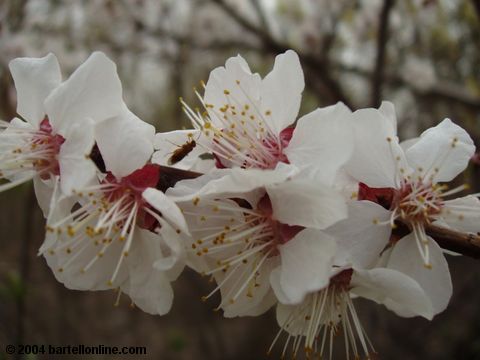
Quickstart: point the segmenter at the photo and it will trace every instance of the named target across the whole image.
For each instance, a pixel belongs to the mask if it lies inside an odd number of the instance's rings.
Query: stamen
[[[342,326],[345,343],[345,349],[346,359],[350,358],[352,352],[355,359],[359,359],[361,351],[368,359],[375,351],[361,324],[349,293],[348,286],[337,284],[333,280],[328,287],[315,293],[309,294],[301,304],[293,306],[291,311],[283,322],[268,351],[269,354],[279,339],[281,333],[285,331],[288,335],[282,353],[283,358],[286,354],[291,338],[295,338],[292,347],[293,358],[297,357],[302,341],[303,343],[307,359],[313,354],[322,358],[326,350],[329,358],[333,360],[333,345],[334,339]],[[362,348],[356,345],[358,340]]]

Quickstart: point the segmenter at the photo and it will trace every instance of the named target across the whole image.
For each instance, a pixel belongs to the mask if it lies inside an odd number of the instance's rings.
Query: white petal
[[[394,130],[396,136],[397,126],[397,121],[395,109],[393,103],[392,103],[388,101],[382,101],[381,106],[380,104],[379,110],[385,117],[387,119],[391,122],[391,126]]]
[[[174,166],[180,169],[190,170],[199,160],[200,155],[207,151],[198,145],[199,138],[202,134],[200,130],[190,129],[188,130],[179,130],[163,133],[159,133],[155,134],[154,147],[157,151],[152,155],[152,162],[160,165],[169,166]],[[195,145],[180,161],[173,162],[175,153],[182,150],[187,144],[191,144],[195,140]]]
[[[92,148],[94,144],[94,125],[93,121],[88,119],[82,124],[77,124],[68,129],[65,142],[61,146],[58,158],[60,170],[61,189],[65,195],[70,195],[74,189],[80,190],[94,180],[97,170],[95,165],[89,157]]]
[[[285,292],[282,287],[281,282],[282,269],[280,265],[274,269],[273,270],[270,275],[270,284],[277,299],[280,304],[288,304],[291,302],[289,297]]]
[[[143,167],[150,158],[153,152],[153,142],[155,134],[155,128],[151,125],[143,121],[125,107],[122,112],[117,116],[96,124],[95,133],[95,137],[107,170],[112,172],[117,178],[121,178],[130,174],[134,171]]]
[[[60,67],[55,56],[51,53],[42,58],[18,58],[11,61],[9,65],[17,92],[17,113],[34,126],[38,128],[40,121],[44,119],[46,111],[45,112],[44,102],[47,97],[61,82],[61,76]]]
[[[417,281],[430,299],[432,303],[435,315],[442,312],[447,306],[452,294],[452,284],[448,265],[440,247],[432,238],[429,238],[430,261],[432,265],[431,270],[425,267],[416,245],[414,235],[409,234],[397,242],[392,251],[388,262],[387,267],[401,272]]]
[[[342,166],[350,159],[353,149],[353,135],[351,121],[351,111],[342,103],[340,102],[335,105],[318,109],[302,117],[298,121],[291,140],[288,146],[284,151],[291,163],[302,169],[309,169],[319,181],[328,184],[332,184],[339,169]]]
[[[400,145],[402,148],[405,153],[410,147],[411,147],[417,143],[420,139],[419,137],[416,138],[408,139],[401,142]]]
[[[447,225],[458,231],[477,233],[480,232],[480,201],[477,197],[469,195],[467,196],[451,200],[445,201],[444,206],[442,209],[441,218]]]
[[[189,234],[188,226],[183,215],[181,211],[176,204],[167,196],[162,192],[156,189],[151,188],[147,188],[142,194],[143,198],[151,205],[162,214],[162,217],[166,219],[171,225],[185,233]]]
[[[170,310],[173,300],[173,290],[165,272],[155,269],[152,264],[163,256],[161,248],[161,237],[148,231],[140,229],[136,229],[134,244],[126,260],[128,267],[129,277],[126,285],[122,288],[132,299],[135,304],[142,310],[148,313],[156,315],[164,315]]]
[[[352,287],[351,292],[357,295],[374,301],[380,304],[383,304],[398,315],[410,317],[412,314],[422,316],[430,320],[432,319],[434,314],[432,304],[430,300],[418,283],[406,275],[398,271],[382,268],[376,268],[369,270],[356,270],[353,274],[351,283]]]
[[[54,179],[42,180],[39,176],[33,178],[34,189],[37,201],[42,211],[45,218],[48,216],[53,190],[54,184],[53,186]]]
[[[47,220],[47,225],[53,224],[64,218],[68,214],[69,214],[73,206],[76,202],[76,198],[69,196],[65,196],[60,189],[60,176],[55,176],[50,179],[52,186],[52,190],[50,196],[50,200],[49,204],[43,203],[46,199],[42,200],[42,209]],[[46,231],[45,239],[38,251],[38,255],[41,255],[54,246],[58,240],[58,236],[57,232]]]
[[[349,215],[347,219],[343,220],[327,229],[325,231],[336,239],[337,243],[336,265],[349,263],[355,266],[362,268],[368,267],[378,260],[382,251],[388,243],[391,232],[391,227],[388,221],[392,213],[378,204],[368,201],[351,201],[349,204]]]
[[[295,336],[299,335],[301,336],[305,335],[305,319],[297,316],[295,316],[298,312],[303,303],[299,305],[289,305],[279,302],[276,308],[276,317],[278,325],[284,329],[290,335]]]
[[[240,316],[259,316],[273,306],[276,300],[272,295],[269,280],[270,275],[272,270],[278,263],[277,259],[272,258],[265,261],[259,270],[256,280],[258,286],[253,288],[247,286],[240,294],[233,304],[230,301],[230,297],[238,291],[238,284],[241,284],[248,279],[249,273],[244,274],[240,271],[222,284],[221,291],[224,315],[227,319]],[[224,280],[225,276],[221,271],[215,274],[216,283],[218,283]],[[252,296],[246,296],[250,291]]]
[[[274,218],[283,223],[290,225],[297,225],[319,229],[323,229],[347,217],[348,211],[347,205],[343,196],[332,188],[321,184],[302,180],[293,179],[282,183],[267,186],[267,191],[272,204]]]
[[[164,254],[163,258],[156,260],[153,265],[155,269],[167,272],[167,276],[171,280],[175,280],[183,270],[185,263],[186,254],[185,249],[185,239],[183,235],[179,235],[173,227],[169,225],[166,221],[160,220],[160,224],[161,228],[159,234],[161,236],[164,246]]]
[[[396,136],[396,129],[393,128],[391,121],[378,110],[374,109],[362,109],[353,113],[353,118],[352,123],[354,130],[355,146],[353,154],[346,167],[347,172],[357,180],[366,184],[371,187],[389,187],[398,188],[402,175],[408,175],[410,170],[407,167],[404,154]]]
[[[285,296],[285,300],[290,304],[300,303],[308,293],[318,290],[328,285],[329,281],[330,270],[335,252],[336,247],[334,239],[325,233],[321,231],[313,229],[305,229],[300,232],[291,240],[284,244],[279,246],[281,261],[281,270],[279,278],[279,284],[283,294],[278,294],[279,299]],[[272,285],[274,292],[277,287]],[[270,280],[275,281],[275,277]]]
[[[225,197],[246,193],[269,185],[283,182],[294,175],[298,171],[295,167],[279,164],[275,170],[245,169],[236,168],[230,169],[217,169],[208,174],[192,180],[185,180],[178,182],[174,188],[168,189],[167,194],[174,202],[187,201],[196,197],[201,197],[221,195]]]
[[[275,59],[273,70],[265,77],[261,84],[261,97],[263,113],[270,110],[271,114],[266,119],[269,123],[269,128],[271,128],[275,134],[279,134],[283,130],[294,123],[300,107],[301,100],[301,96],[305,86],[303,73],[298,56],[294,51],[289,50],[282,54],[278,55]]]
[[[466,131],[454,123],[449,119],[445,119],[441,123],[434,127],[429,129],[422,133],[418,142],[409,148],[406,154],[408,162],[417,171],[418,175],[432,180],[435,182],[445,182],[450,181],[466,168],[470,159],[476,150],[472,140]]]
[[[68,127],[75,123],[82,123],[86,118],[90,118],[97,122],[110,118],[118,114],[122,109],[123,102],[121,84],[116,71],[116,65],[104,54],[100,52],[94,52],[69,78],[52,92],[45,101],[45,107],[51,123],[55,131],[63,135]]]
[[[77,256],[77,252],[67,253],[62,241],[56,241],[54,246],[43,253],[57,280],[65,285],[68,289],[83,290],[105,290],[117,287],[124,282],[127,277],[126,267],[122,265],[113,285],[108,284],[111,278],[117,263],[121,256],[124,243],[116,242],[112,243],[102,257],[97,260],[86,272],[81,271],[90,261],[96,257],[99,251],[99,247],[94,245],[94,241],[89,241],[82,250],[81,254]],[[75,257],[73,261],[70,260]]]
[[[261,77],[257,74],[252,74],[245,60],[239,55],[231,58],[226,61],[225,67],[218,67],[211,72],[205,88],[204,101],[206,104],[213,105],[213,109],[208,109],[212,119],[213,124],[217,126],[223,123],[215,120],[218,113],[218,109],[231,102],[231,98],[235,100],[235,104],[242,107],[246,105],[252,107],[252,104],[258,104],[260,97]],[[225,92],[229,93],[228,98]]]

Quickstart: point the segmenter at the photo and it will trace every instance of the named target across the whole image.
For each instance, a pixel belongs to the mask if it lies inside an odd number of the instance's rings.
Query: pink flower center
[[[337,274],[330,279],[330,287],[341,290],[348,291],[350,287],[350,284],[353,273],[353,269],[346,269]]]
[[[40,123],[39,131],[33,136],[31,143],[31,150],[43,154],[39,157],[32,160],[33,164],[37,171],[39,172],[42,179],[48,179],[51,174],[56,175],[60,175],[60,170],[58,160],[58,156],[61,146],[65,142],[65,138],[58,134],[54,134],[52,127],[47,117]]]
[[[105,199],[110,203],[118,201],[123,202],[125,206],[132,207],[136,204],[137,210],[137,225],[143,229],[153,230],[158,224],[154,217],[145,210],[145,208],[153,210],[149,204],[143,198],[141,193],[148,188],[155,188],[160,178],[160,166],[155,164],[147,164],[144,167],[133,172],[129,175],[118,180],[109,172],[102,184],[114,185],[105,192]]]
[[[445,186],[418,181],[414,183],[403,182],[400,189],[388,188],[371,188],[360,182],[359,189],[358,200],[369,200],[378,204],[389,210],[394,211],[401,219],[410,223],[428,223],[435,215],[439,214],[443,205],[443,192],[446,188]]]
[[[240,152],[241,148],[236,147],[239,135],[235,135],[235,138],[230,139],[226,136],[221,139],[214,137],[213,155],[216,161],[216,168],[228,168],[235,164],[243,168],[274,169],[279,162],[289,163],[288,157],[284,154],[284,150],[288,145],[293,135],[294,127],[290,127],[281,131],[278,137],[268,133],[265,137],[255,141],[255,146],[252,141],[248,141],[251,145],[247,147],[245,151]],[[222,154],[226,151],[222,149],[222,142],[225,149],[225,141],[230,141],[230,151],[234,153],[226,157]],[[225,133],[222,129],[221,134]],[[232,137],[231,131],[229,136]]]
[[[285,244],[297,235],[301,231],[305,228],[304,227],[295,225],[291,225],[285,224],[280,222],[274,218],[273,210],[271,201],[268,195],[269,194],[265,194],[258,203],[257,208],[258,212],[263,215],[264,221],[266,221],[271,229],[273,233],[273,247],[277,247],[279,245]],[[274,255],[278,254],[277,250]]]

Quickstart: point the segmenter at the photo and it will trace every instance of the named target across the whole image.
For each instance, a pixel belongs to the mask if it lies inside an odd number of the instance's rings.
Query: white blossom
[[[128,294],[136,305],[146,312],[163,315],[168,312],[172,304],[173,294],[170,282],[177,278],[183,268],[183,248],[179,239],[189,234],[184,218],[177,206],[161,192],[156,190],[161,171],[158,165],[147,163],[153,151],[154,127],[143,122],[125,108],[124,113],[98,124],[95,137],[108,173],[99,175],[98,181],[83,187],[73,189],[74,197],[59,196],[47,219],[47,238],[41,249],[57,279],[69,288],[83,290],[94,290],[117,289]]]
[[[216,170],[197,179],[180,181],[174,188],[167,191],[167,195],[177,203],[186,217],[192,237],[188,255],[190,266],[206,275],[212,275],[218,285],[206,298],[218,291],[222,294],[221,307],[227,317],[246,315],[257,315],[268,309],[275,301],[271,291],[271,285],[276,296],[289,303],[299,303],[307,293],[323,287],[328,279],[328,270],[335,252],[335,241],[321,230],[346,217],[346,206],[342,196],[330,188],[317,186],[313,182],[294,180],[291,166],[284,165],[272,170],[253,169],[246,171],[240,168]]]
[[[10,66],[17,89],[18,99],[17,112],[23,119],[15,118],[9,123],[2,122],[0,126],[5,129],[0,135],[2,141],[0,145],[0,176],[12,181],[0,186],[1,191],[34,178],[37,195],[45,214],[48,212],[48,205],[53,185],[53,177],[59,175],[60,187],[64,193],[70,193],[73,187],[83,186],[95,176],[95,167],[88,157],[94,142],[94,124],[114,116],[120,112],[123,104],[121,96],[121,85],[116,72],[115,64],[103,54],[96,52],[91,55],[88,60],[75,71],[68,80],[62,83],[59,65],[54,55],[50,54],[43,58],[21,58],[11,61]]]
[[[300,118],[293,129],[294,124],[299,111],[304,84],[303,74],[297,54],[290,50],[276,57],[273,70],[263,79],[257,73],[252,73],[246,61],[240,56],[229,58],[224,67],[219,67],[213,70],[205,86],[205,96],[197,94],[205,109],[204,113],[192,110],[187,104],[183,102],[185,110],[195,128],[202,133],[198,140],[199,145],[215,157],[218,167],[233,167],[265,169],[274,169],[278,163],[292,164],[328,184],[332,183],[338,169],[348,160],[353,149],[350,131],[348,124],[351,112],[343,103],[316,110]]]
[[[426,227],[431,224],[447,226],[460,231],[475,232],[480,231],[480,200],[473,196],[469,196],[448,200],[452,196],[468,187],[462,186],[449,190],[445,182],[453,180],[467,165],[475,150],[472,140],[464,130],[447,119],[436,126],[427,130],[417,139],[400,144],[396,135],[396,122],[393,104],[383,103],[380,110],[370,109],[359,110],[353,114],[355,134],[356,149],[347,167],[347,172],[360,182],[358,198],[365,201],[353,206],[348,221],[336,225],[335,231],[343,238],[344,246],[357,249],[362,254],[361,261],[363,265],[377,261],[382,254],[381,265],[400,271],[416,280],[429,294],[436,313],[445,309],[451,296],[452,286],[448,266],[441,249],[434,239],[426,234]],[[400,221],[407,228],[408,236],[390,236],[392,227],[397,227],[396,221]],[[370,217],[372,224],[361,229],[352,226],[359,217]]]

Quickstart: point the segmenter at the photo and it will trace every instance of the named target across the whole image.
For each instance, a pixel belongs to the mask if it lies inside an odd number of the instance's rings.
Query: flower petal
[[[445,201],[442,209],[441,218],[446,224],[456,230],[460,231],[476,233],[480,232],[480,200],[474,196],[470,195],[463,197],[446,201]]]
[[[419,284],[408,276],[398,271],[384,268],[376,268],[369,270],[355,270],[353,274],[351,283],[352,287],[351,292],[359,296],[375,301],[376,303],[383,304],[398,315],[409,317],[413,314],[422,316],[430,320],[433,318],[433,307],[429,298]]]
[[[298,180],[295,179],[277,184],[267,186],[267,191],[272,204],[274,218],[279,221],[286,224],[323,229],[347,217],[348,211],[346,202],[343,196],[332,188],[316,183],[310,181]]]
[[[336,265],[350,264],[361,268],[365,268],[375,263],[388,243],[391,232],[391,227],[388,221],[392,213],[379,205],[370,201],[353,201],[349,203],[349,214],[348,218],[337,223],[325,230],[329,234],[334,237],[337,242]]]
[[[261,100],[263,113],[270,112],[266,119],[269,123],[268,126],[272,129],[275,134],[279,134],[283,130],[294,123],[300,107],[302,93],[305,85],[304,78],[298,55],[293,50],[289,50],[284,53],[276,57],[273,69],[263,80],[261,84]]]
[[[409,148],[406,153],[407,159],[410,165],[417,171],[417,175],[435,182],[445,182],[450,181],[466,168],[470,159],[476,150],[472,140],[466,131],[454,123],[449,119],[445,119],[441,123],[434,127],[427,130],[421,134],[419,141]]]
[[[395,109],[393,103],[392,103],[388,101],[382,101],[382,102],[378,110],[384,115],[386,119],[387,119],[391,122],[391,126],[394,130],[396,136],[397,126],[397,121]]]
[[[283,182],[295,175],[297,171],[295,167],[279,163],[275,170],[245,169],[236,168],[230,169],[218,169],[192,180],[183,180],[178,182],[175,187],[167,190],[166,194],[175,202],[184,201],[188,201],[197,197],[203,197],[221,195],[224,197],[247,193],[251,192],[256,189],[270,185]]]
[[[45,112],[44,102],[53,89],[60,85],[61,81],[61,71],[56,57],[51,53],[42,58],[18,58],[11,61],[9,65],[17,92],[17,113],[34,126],[38,127],[40,122],[44,119],[46,111]]]
[[[86,265],[96,258],[99,252],[99,247],[95,245],[93,241],[86,242],[81,248],[70,253],[67,251],[63,242],[56,241],[52,247],[43,254],[55,276],[58,281],[64,284],[67,288],[77,290],[105,290],[117,287],[125,281],[127,277],[126,267],[122,266],[119,271],[113,284],[109,283],[116,265],[122,253],[123,244],[119,242],[113,242],[103,256],[96,261],[87,271],[82,271]]]
[[[240,107],[246,106],[252,108],[254,104],[256,108],[260,98],[261,79],[259,74],[252,74],[245,60],[239,54],[238,56],[229,58],[226,62],[225,67],[218,67],[211,72],[205,87],[204,102],[208,105],[207,110],[209,112],[212,123],[216,126],[222,126],[223,122],[216,120],[220,108],[231,103],[230,99],[235,99],[235,103]]]
[[[366,184],[370,187],[384,187],[399,188],[401,175],[408,175],[410,170],[406,164],[405,156],[396,136],[396,129],[392,128],[392,123],[383,113],[378,110],[369,108],[356,111],[353,114],[352,125],[354,129],[355,146],[353,154],[346,167],[347,172],[357,180]]]
[[[452,284],[448,265],[440,247],[432,238],[428,238],[429,242],[430,260],[432,268],[426,268],[417,248],[416,241],[413,234],[409,234],[397,242],[390,255],[387,265],[388,268],[399,271],[412,278],[420,285],[432,302],[434,314],[442,312],[447,306],[452,294]]]
[[[89,183],[94,180],[97,170],[95,165],[89,157],[92,148],[94,144],[94,123],[90,119],[86,119],[83,124],[76,124],[68,129],[65,142],[61,146],[58,158],[60,170],[60,179],[62,192],[67,195],[71,194],[74,189],[79,190]]]
[[[68,79],[54,90],[47,98],[45,102],[45,107],[54,131],[63,135],[68,127],[78,122],[82,123],[86,118],[90,118],[97,122],[110,118],[116,115],[123,109],[122,90],[121,83],[116,71],[116,65],[104,54],[100,52],[94,52]]]
[[[302,169],[306,168],[310,170],[318,180],[326,184],[332,184],[339,169],[342,166],[350,159],[353,149],[353,137],[351,121],[351,111],[342,103],[340,102],[334,105],[318,109],[306,115],[299,119],[288,146],[284,151],[291,163]]]
[[[181,211],[176,204],[167,196],[162,192],[156,189],[152,188],[147,188],[142,194],[143,198],[152,206],[161,213],[163,218],[164,218],[173,226],[185,233],[189,234],[188,226],[183,215]]]
[[[49,225],[55,223],[64,218],[66,214],[70,213],[71,210],[77,199],[71,196],[65,196],[60,189],[60,176],[50,177],[52,184],[52,190],[49,204],[42,203],[42,209],[47,220],[47,229],[49,229]],[[50,230],[46,231],[45,239],[38,251],[38,255],[42,255],[48,250],[55,246],[58,240],[58,232]],[[45,198],[42,202],[47,200]]]
[[[132,299],[136,306],[147,313],[155,315],[164,315],[169,311],[173,302],[173,290],[165,272],[156,269],[153,265],[156,260],[163,257],[161,246],[162,238],[158,235],[146,230],[136,229],[134,245],[126,259],[128,266],[128,280],[122,288]]]
[[[107,170],[112,172],[117,178],[121,178],[130,174],[134,171],[143,167],[150,158],[153,152],[153,142],[155,134],[155,128],[151,125],[143,121],[125,107],[123,107],[123,111],[119,115],[96,124],[95,133],[95,137]]]
[[[272,307],[277,300],[272,294],[270,287],[269,278],[272,270],[278,263],[277,259],[272,258],[265,261],[260,268],[255,283],[259,285],[255,287],[248,286],[244,289],[233,303],[230,301],[230,297],[238,291],[238,284],[245,282],[250,274],[239,271],[233,276],[227,279],[226,278],[227,275],[218,271],[215,275],[217,285],[223,281],[220,291],[222,296],[222,307],[225,318],[231,318],[241,316],[257,316],[262,314]]]
[[[302,305],[289,305],[279,302],[276,308],[276,317],[278,325],[284,329],[289,335],[294,336],[301,336],[305,335],[305,323],[306,321],[304,317],[295,316],[299,310]]]
[[[44,180],[37,176],[33,178],[34,189],[37,201],[42,211],[45,218],[47,217],[50,209],[50,204],[52,197],[54,185],[52,183],[57,180],[51,179]]]
[[[335,252],[336,247],[335,240],[324,232],[314,229],[307,228],[298,233],[293,239],[278,247],[280,252],[281,260],[279,282],[282,293],[277,295],[289,304],[296,304],[301,302],[308,293],[319,290],[328,285],[329,281],[330,270]],[[278,286],[272,286],[275,291]],[[276,281],[274,277],[271,281]]]

